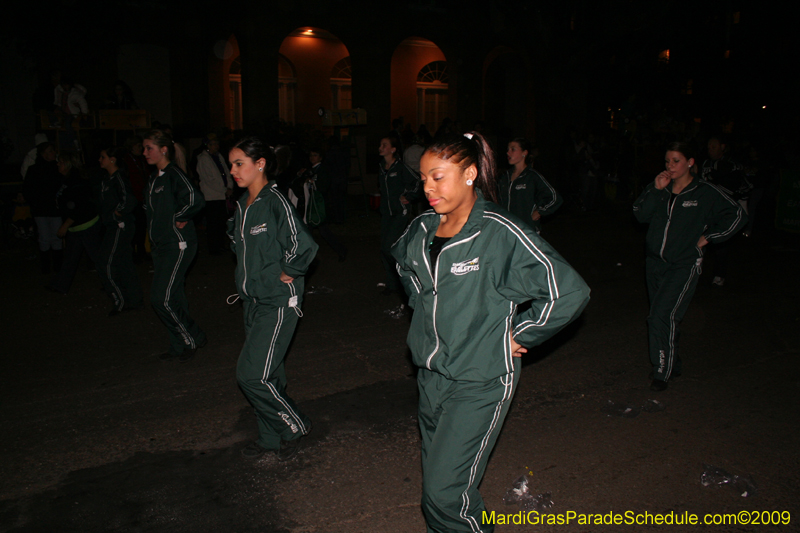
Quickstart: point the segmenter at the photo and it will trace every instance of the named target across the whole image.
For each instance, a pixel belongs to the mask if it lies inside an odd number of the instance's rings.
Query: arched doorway
[[[239,45],[235,35],[231,35],[226,39],[220,39],[213,44],[209,69],[209,90],[211,127],[215,128],[223,125],[233,130],[243,128],[241,66]]]
[[[332,104],[331,109],[352,109],[352,67],[349,55],[338,62],[334,66],[331,73],[331,78],[330,82],[331,86]]]
[[[279,61],[279,85],[286,83],[286,88],[280,88],[279,97],[284,99],[280,102],[281,118],[290,123],[319,124],[318,108],[330,109],[349,101],[347,105],[352,106],[350,91],[349,51],[342,41],[326,30],[310,27],[302,27],[291,32],[283,41],[279,51],[282,61]],[[289,86],[289,78],[283,75],[288,74],[287,65],[292,67],[293,91]]]
[[[448,116],[448,94],[449,80],[447,70],[447,65],[445,61],[434,61],[424,66],[417,75],[417,123],[436,126],[441,123],[444,118]]]
[[[401,42],[393,52],[391,68],[391,118],[401,117],[416,130],[420,124],[425,124],[430,131],[435,131],[444,117],[448,116],[449,89],[446,58],[440,48],[434,42],[418,37],[410,37]]]

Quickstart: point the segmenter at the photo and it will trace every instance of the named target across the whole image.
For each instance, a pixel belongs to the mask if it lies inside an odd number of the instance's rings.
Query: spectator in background
[[[232,196],[233,188],[233,182],[227,163],[219,152],[219,143],[215,134],[209,133],[203,141],[204,149],[197,157],[196,171],[199,177],[200,188],[206,201],[205,209],[208,249],[210,255],[221,255],[226,248],[228,241],[226,237],[226,225],[229,214],[226,205],[226,200]]]
[[[304,222],[310,227],[317,228],[323,238],[337,254],[339,262],[343,262],[346,258],[348,251],[346,246],[342,244],[331,230],[327,223],[327,212],[325,200],[331,184],[331,170],[323,159],[322,151],[318,148],[312,148],[309,154],[309,161],[312,167],[300,170],[301,178],[304,182],[305,212]]]
[[[731,158],[728,154],[728,143],[722,135],[713,135],[707,142],[708,158],[702,164],[702,178],[717,187],[724,193],[747,209],[747,201],[752,185],[748,180],[741,164]],[[714,257],[712,272],[713,276],[712,286],[722,287],[725,282],[730,253],[730,241],[722,243],[714,243],[709,249]]]
[[[62,150],[67,149],[82,150],[76,129],[83,123],[89,112],[88,104],[85,98],[87,91],[82,85],[75,84],[69,76],[62,76],[60,84],[54,90],[55,121],[52,126],[64,128],[59,141]]]
[[[432,136],[428,130],[426,124],[421,124],[417,131],[417,135],[421,140],[422,146],[426,146],[430,145],[433,140]]]
[[[35,145],[26,155],[21,166],[20,171],[23,180],[25,179],[26,173],[29,167],[35,164],[39,145],[48,141],[46,134],[42,133],[35,134]]]
[[[50,291],[65,294],[69,291],[78,269],[83,251],[87,252],[92,264],[99,273],[101,230],[97,207],[94,201],[94,190],[84,172],[78,155],[74,152],[65,152],[58,157],[58,171],[64,178],[64,183],[58,195],[58,204],[63,220],[57,231],[58,239],[66,238],[66,249],[63,265],[46,288]]]
[[[37,159],[35,164],[28,168],[23,187],[23,194],[30,207],[38,231],[41,269],[43,274],[48,274],[53,269],[59,271],[63,259],[62,242],[58,234],[59,229],[62,223],[57,197],[63,182],[63,175],[59,173],[55,145],[49,141],[37,145]]]
[[[130,88],[124,81],[118,80],[115,84],[114,91],[105,102],[105,109],[130,110],[135,110],[139,108],[133,96],[132,90]]]

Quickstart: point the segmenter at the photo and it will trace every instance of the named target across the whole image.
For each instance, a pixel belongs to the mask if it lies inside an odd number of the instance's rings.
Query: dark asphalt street
[[[150,308],[107,319],[108,304],[94,274],[82,269],[68,297],[45,292],[32,242],[2,250],[4,343],[0,360],[0,532],[338,532],[391,533],[425,531],[418,503],[421,490],[414,371],[405,346],[408,318],[395,319],[385,312],[401,302],[379,294],[378,217],[354,212],[344,225],[332,227],[351,250],[343,264],[320,238],[319,264],[308,280],[304,315],[287,360],[290,393],[314,421],[314,430],[297,460],[281,464],[271,456],[249,462],[238,453],[256,434],[254,415],[235,382],[235,363],[244,338],[240,305],[226,305],[225,298],[234,292],[232,259],[200,254],[186,284],[193,315],[209,335],[209,343],[190,363],[162,362],[155,356],[166,348],[166,333]],[[724,288],[711,288],[712,253],[683,326],[682,351],[685,373],[663,393],[649,392],[643,247],[644,229],[634,222],[627,206],[615,206],[597,213],[563,212],[547,222],[544,235],[584,277],[592,289],[592,300],[580,320],[525,358],[521,384],[480,490],[490,511],[515,514],[520,508],[503,505],[502,497],[517,477],[526,472],[535,491],[552,493],[552,513],[736,513],[740,511],[789,511],[792,522],[782,526],[706,526],[710,531],[800,531],[799,379],[790,366],[800,353],[800,254],[796,242],[759,234],[734,242],[728,281]],[[699,483],[705,462],[754,479],[757,495],[743,499],[732,488],[708,489]],[[692,531],[696,526],[592,526],[573,524],[498,526],[497,531]],[[649,399],[658,399],[666,408],[627,419],[602,412],[609,400],[636,408]],[[138,270],[147,294],[151,277],[144,263]]]

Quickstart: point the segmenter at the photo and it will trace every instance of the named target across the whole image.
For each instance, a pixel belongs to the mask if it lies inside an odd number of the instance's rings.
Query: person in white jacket
[[[200,182],[200,187],[206,202],[205,210],[208,245],[210,255],[221,255],[225,249],[227,241],[226,234],[226,226],[228,215],[226,200],[232,195],[233,181],[227,164],[219,151],[219,142],[215,134],[209,134],[204,141],[205,150],[198,155],[196,169]]]

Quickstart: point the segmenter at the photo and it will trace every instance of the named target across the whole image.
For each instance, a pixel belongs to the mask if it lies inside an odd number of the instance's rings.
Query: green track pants
[[[237,363],[237,380],[243,392],[255,410],[258,426],[259,437],[256,442],[262,447],[268,449],[279,449],[281,440],[287,441],[297,439],[308,433],[310,421],[299,409],[295,403],[285,392],[287,382],[284,363],[285,356],[298,322],[298,317],[294,308],[266,306],[244,301],[244,318],[246,339]]]
[[[105,291],[114,300],[114,308],[118,311],[141,307],[143,298],[140,282],[133,262],[132,251],[132,241],[135,231],[135,226],[131,223],[122,228],[115,226],[108,226],[105,231],[100,251],[100,262],[97,266]]]
[[[485,508],[478,486],[483,477],[489,456],[497,440],[519,380],[519,361],[515,360],[516,371],[491,381],[483,383],[452,381],[437,373],[424,369],[418,371],[418,385],[420,394],[419,421],[422,438],[422,454],[423,486],[422,507],[429,533],[459,531],[476,532],[493,532],[493,524],[484,524],[482,519]]]
[[[647,319],[649,338],[649,354],[654,373],[654,379],[666,381],[675,373],[681,374],[680,359],[678,353],[678,344],[680,333],[680,324],[688,308],[696,288],[701,272],[702,259],[698,259],[695,264],[677,265],[653,259],[646,258],[646,274],[648,292],[650,300],[650,311]]]
[[[205,335],[190,316],[188,310],[188,302],[185,295],[185,279],[186,273],[197,251],[197,240],[184,242],[182,247],[177,243],[170,243],[162,245],[154,245],[151,252],[154,268],[154,273],[151,288],[150,300],[154,310],[169,332],[170,352],[178,356],[187,348],[193,349],[204,343],[206,339]]]

